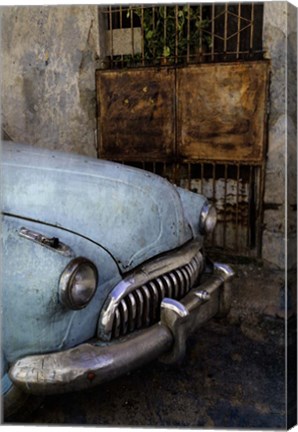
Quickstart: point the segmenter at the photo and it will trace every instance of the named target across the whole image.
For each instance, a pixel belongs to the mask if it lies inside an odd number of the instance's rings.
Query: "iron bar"
[[[203,196],[203,185],[204,169],[204,163],[201,163],[201,193]]]
[[[179,11],[178,6],[177,4],[175,7],[175,61],[176,65],[178,63],[179,53],[178,49],[179,43],[179,24],[178,15]]]
[[[191,8],[195,7],[199,7],[199,21],[203,21],[203,3],[195,6],[188,3],[186,11],[188,19],[185,29],[186,46],[185,51],[180,53],[179,44],[180,46],[179,15],[181,6],[177,4],[172,6],[163,6],[157,9],[163,10],[163,30],[164,52],[162,52],[160,60],[164,59],[165,63],[169,54],[169,40],[169,30],[167,22],[169,8],[175,8],[175,32],[174,36],[175,42],[175,51],[171,53],[171,59],[175,65],[180,62],[181,56],[185,57],[188,64],[191,61],[199,62],[203,61],[234,60],[244,59],[248,55],[258,58],[263,54],[263,50],[256,46],[257,35],[255,35],[255,20],[261,12],[253,2],[250,6],[250,16],[244,16],[243,4],[239,2],[236,11],[232,11],[227,1],[222,8],[220,6],[218,14],[216,4],[214,3],[204,7],[209,8],[209,28],[205,28],[200,27],[199,32],[198,47],[198,52],[193,54],[191,51]],[[135,49],[135,25],[136,26],[134,11],[136,6],[130,6],[124,7],[121,5],[114,7],[110,6],[102,11],[108,17],[109,27],[110,57],[112,65],[117,63],[125,67],[128,61],[124,52],[115,58],[115,51],[114,30],[121,29],[128,27],[127,17],[130,16],[131,41],[131,58],[133,63],[136,54]],[[144,10],[151,10],[152,18],[152,30],[156,30],[156,6],[149,6],[140,4],[141,45],[140,52],[142,66],[146,66],[146,48],[145,44],[146,36],[144,32]],[[232,27],[230,26],[232,18],[236,20],[236,31],[231,32]],[[210,37],[210,45],[205,49],[206,37]],[[222,41],[223,45],[222,48],[216,46],[216,41]],[[156,49],[153,45],[153,60],[156,54]],[[125,19],[124,12],[130,12]],[[217,23],[220,24],[219,29],[217,29]],[[235,44],[232,40],[236,38]],[[222,19],[222,27],[220,21]]]
[[[123,27],[123,12],[121,4],[120,7],[120,14],[119,12],[120,18],[120,28],[122,31]],[[125,55],[121,54],[121,64],[123,68],[124,66],[124,56]]]
[[[145,45],[144,24],[144,7],[142,4],[141,9],[141,32],[142,36],[141,45],[141,52],[142,64],[144,67],[145,63]]]
[[[123,27],[123,19],[122,15],[123,11],[122,9],[122,5],[120,5],[119,17],[120,19],[120,29],[124,28]]]
[[[188,4],[188,12],[187,29],[187,63],[189,63],[190,59],[190,4]]]
[[[236,192],[236,211],[235,230],[235,248],[237,252],[239,249],[238,231],[239,229],[239,194],[240,176],[240,165],[241,164],[237,163],[237,173]]]
[[[164,6],[164,30],[163,28],[164,32],[164,47],[162,56],[164,60],[165,57],[165,49],[167,45],[166,46],[167,38],[167,6]]]
[[[133,9],[130,5],[129,9],[130,13],[131,35],[132,58],[134,61],[134,34],[133,17]]]
[[[224,51],[223,49],[224,56],[226,55],[227,51],[227,47],[228,29],[228,3],[225,3],[225,7],[224,24]]]
[[[254,30],[254,3],[252,3],[251,6],[251,23],[250,40],[250,52],[254,51],[253,50],[253,46]]]
[[[187,164],[188,172],[188,189],[191,190],[191,164],[189,163]]]
[[[155,13],[155,6],[153,6],[152,9],[152,24],[153,30],[154,32],[156,28]],[[156,50],[154,46],[153,51],[153,55],[155,59],[156,56]]]
[[[241,24],[241,3],[239,3],[238,6],[237,29],[238,27],[237,40],[237,51],[236,58],[239,59],[240,44],[240,40]]]
[[[224,250],[226,246],[226,230],[227,212],[227,174],[228,166],[229,165],[225,164],[224,173],[224,206],[223,204],[224,210],[224,217],[223,236],[223,241],[222,243],[223,245]]]
[[[215,36],[215,5],[213,2],[212,7],[212,19],[211,36],[211,60],[214,61],[214,54],[215,48],[214,49]]]
[[[212,167],[212,182],[213,180],[212,187],[212,203],[215,207],[216,199],[216,163],[213,162]],[[215,231],[213,231],[212,236],[212,246],[214,245],[215,241]]]
[[[253,167],[251,166],[249,166],[249,171],[248,190],[248,207],[247,226],[247,247],[250,247],[251,243],[251,231],[250,220],[252,212],[252,200],[253,196],[252,192],[253,182],[252,184],[253,176]]]
[[[263,226],[262,228],[263,220],[263,207],[264,203],[265,181],[265,162],[264,160],[261,166],[260,165],[259,174],[259,188],[257,200],[258,204],[257,213],[257,228],[256,226],[257,234],[256,238],[257,256],[260,258],[262,254],[262,236]]]
[[[202,30],[202,26],[200,25],[199,40],[199,61],[202,62],[203,56],[203,43]],[[200,4],[200,24],[201,24],[202,22],[203,8],[202,4]]]
[[[110,32],[110,53],[111,63],[113,63],[113,32],[112,15],[112,8],[113,7],[109,6],[109,14]]]

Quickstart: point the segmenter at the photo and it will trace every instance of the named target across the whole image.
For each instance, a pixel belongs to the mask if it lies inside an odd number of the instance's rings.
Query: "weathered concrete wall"
[[[263,242],[263,258],[270,264],[282,268],[291,268],[296,263],[296,257],[293,253],[286,255],[286,244],[285,240],[289,233],[289,238],[294,239],[296,234],[295,218],[296,214],[295,208],[296,202],[296,168],[295,155],[297,143],[296,135],[297,123],[296,98],[296,53],[295,42],[297,38],[297,8],[286,2],[265,2],[264,7],[264,47],[267,57],[271,59],[272,69],[270,92],[270,108],[267,164],[265,190],[265,204]],[[289,179],[291,179],[291,188],[287,187]],[[291,212],[286,211],[288,201]],[[286,256],[288,260],[286,265]]]
[[[95,78],[94,74],[100,54],[98,30],[98,6],[49,6],[31,7],[1,7],[1,81],[2,103],[2,127],[13,140],[28,143],[53,149],[58,148],[69,151],[96,156],[96,121]]]

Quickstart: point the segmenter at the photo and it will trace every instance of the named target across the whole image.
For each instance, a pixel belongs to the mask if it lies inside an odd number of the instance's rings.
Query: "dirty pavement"
[[[241,281],[250,279],[251,291],[246,296],[248,302],[264,282],[263,273],[253,268],[238,271],[234,289],[234,300],[229,317],[223,320],[214,319],[194,333],[188,341],[186,356],[180,366],[169,366],[156,361],[102,386],[84,391],[45,397],[39,407],[24,420],[21,414],[15,416],[11,421],[16,424],[81,425],[155,427],[228,428],[286,429],[285,382],[284,319],[274,312],[274,301],[272,297],[269,310],[261,310],[259,315],[249,309],[241,293],[248,290]],[[271,271],[267,276],[267,282],[279,280]],[[248,273],[244,279],[244,271]]]

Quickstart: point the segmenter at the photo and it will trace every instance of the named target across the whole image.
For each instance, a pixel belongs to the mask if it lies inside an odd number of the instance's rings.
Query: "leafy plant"
[[[206,36],[202,30],[208,26],[208,20],[203,20],[200,13],[201,11],[199,6],[191,6],[186,5],[182,6],[161,6],[153,8],[149,7],[142,8],[138,7],[131,9],[127,12],[128,19],[133,12],[139,19],[142,27],[144,42],[144,59],[150,61],[154,64],[164,61],[168,63],[173,63],[186,57],[187,55],[194,56],[198,53],[200,43],[210,47],[210,39]]]

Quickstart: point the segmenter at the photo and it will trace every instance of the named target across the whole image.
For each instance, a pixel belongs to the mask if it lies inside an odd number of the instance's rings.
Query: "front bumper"
[[[194,288],[181,301],[165,298],[161,304],[161,319],[159,323],[112,342],[104,343],[96,340],[65,351],[41,355],[29,356],[19,360],[12,366],[9,372],[9,376],[16,386],[27,393],[38,394],[51,394],[83,389],[109,381],[123,374],[157,358],[167,363],[174,363],[180,360],[184,355],[187,337],[196,329],[213,317],[227,313],[230,307],[231,299],[231,289],[230,282],[234,274],[230,267],[222,264],[214,264],[214,271],[205,282]]]

